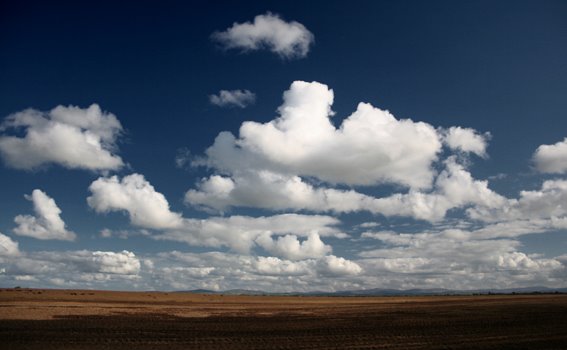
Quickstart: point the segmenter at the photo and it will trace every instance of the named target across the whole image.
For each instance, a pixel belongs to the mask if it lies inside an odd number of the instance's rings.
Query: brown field
[[[0,348],[5,349],[277,349],[473,349],[567,349],[567,295],[455,296],[413,297],[288,297],[201,295],[181,293],[117,292],[68,290],[0,289]]]

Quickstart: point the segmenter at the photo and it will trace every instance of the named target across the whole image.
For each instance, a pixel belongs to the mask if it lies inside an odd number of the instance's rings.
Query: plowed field
[[[289,297],[201,295],[181,293],[138,293],[91,291],[6,289],[0,291],[0,349],[290,349],[567,349],[567,295],[460,296],[408,297]]]

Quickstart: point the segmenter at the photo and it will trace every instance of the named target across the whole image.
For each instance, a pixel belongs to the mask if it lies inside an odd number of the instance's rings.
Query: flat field
[[[454,296],[410,297],[293,297],[202,295],[185,293],[119,292],[71,290],[0,289],[0,349],[291,349],[558,349],[567,349],[567,295]]]

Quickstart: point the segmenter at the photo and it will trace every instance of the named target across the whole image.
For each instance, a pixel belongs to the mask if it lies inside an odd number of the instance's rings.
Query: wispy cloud
[[[220,90],[218,94],[209,95],[209,100],[211,104],[221,107],[235,107],[244,108],[255,103],[256,99],[256,95],[252,92],[248,90]]]

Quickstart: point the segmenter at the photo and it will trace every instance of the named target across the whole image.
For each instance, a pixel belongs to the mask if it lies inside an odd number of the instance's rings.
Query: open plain
[[[72,290],[4,289],[0,291],[0,343],[3,349],[474,349],[567,349],[567,295],[522,295],[395,297],[300,297],[205,295],[185,293],[119,292]]]

